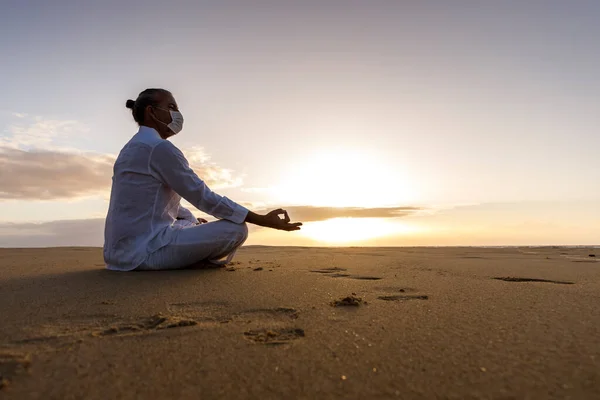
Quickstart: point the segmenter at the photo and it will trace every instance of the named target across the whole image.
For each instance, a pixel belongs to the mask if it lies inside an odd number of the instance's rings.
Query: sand
[[[0,249],[0,399],[375,399],[379,398],[434,399],[600,399],[600,249],[530,248],[491,249],[471,248],[341,248],[245,247],[239,252],[234,265],[222,269],[119,273],[104,270],[100,248]]]

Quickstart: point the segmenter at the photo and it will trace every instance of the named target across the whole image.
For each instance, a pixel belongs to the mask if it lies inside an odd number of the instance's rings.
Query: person
[[[108,269],[120,271],[179,269],[203,262],[221,265],[231,261],[236,251],[246,240],[248,233],[247,223],[287,231],[299,230],[302,223],[291,223],[287,211],[279,208],[261,216],[233,201],[212,191],[192,169],[182,152],[167,139],[178,133],[183,129],[183,117],[172,94],[165,89],[146,89],[134,100],[127,100],[126,107],[132,110],[133,117],[140,129],[123,148],[115,161],[110,201],[105,227],[104,259]],[[195,218],[191,211],[180,205],[181,197],[200,210],[219,219],[213,222]]]

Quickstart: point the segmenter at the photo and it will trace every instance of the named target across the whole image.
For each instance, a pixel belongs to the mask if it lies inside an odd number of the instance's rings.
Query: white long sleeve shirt
[[[189,166],[188,162],[180,150],[169,141],[161,138],[157,131],[143,125],[121,151],[115,163],[110,202],[105,228],[104,258],[109,270],[130,271],[141,265],[149,254],[170,243],[175,231],[196,222],[192,212],[179,205],[182,197],[200,210],[217,218],[230,220],[235,223],[243,223],[249,210],[229,199],[212,192]]]

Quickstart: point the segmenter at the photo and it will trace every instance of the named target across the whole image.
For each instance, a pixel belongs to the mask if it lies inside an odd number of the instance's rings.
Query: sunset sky
[[[291,233],[253,228],[246,244],[295,245],[481,245],[600,244],[600,5],[597,1],[412,1],[344,0],[260,1],[256,0],[174,1],[45,1],[7,0],[0,7],[0,78],[3,94],[0,98],[0,246],[102,245],[114,157],[138,129],[124,103],[149,86],[171,89],[185,118],[185,129],[172,139],[211,188],[258,212],[279,207],[289,208],[292,219],[306,222],[303,231]]]

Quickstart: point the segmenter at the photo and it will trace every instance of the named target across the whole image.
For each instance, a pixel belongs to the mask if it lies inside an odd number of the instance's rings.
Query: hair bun
[[[133,109],[135,105],[135,101],[130,99],[126,101],[126,107],[130,109]]]

